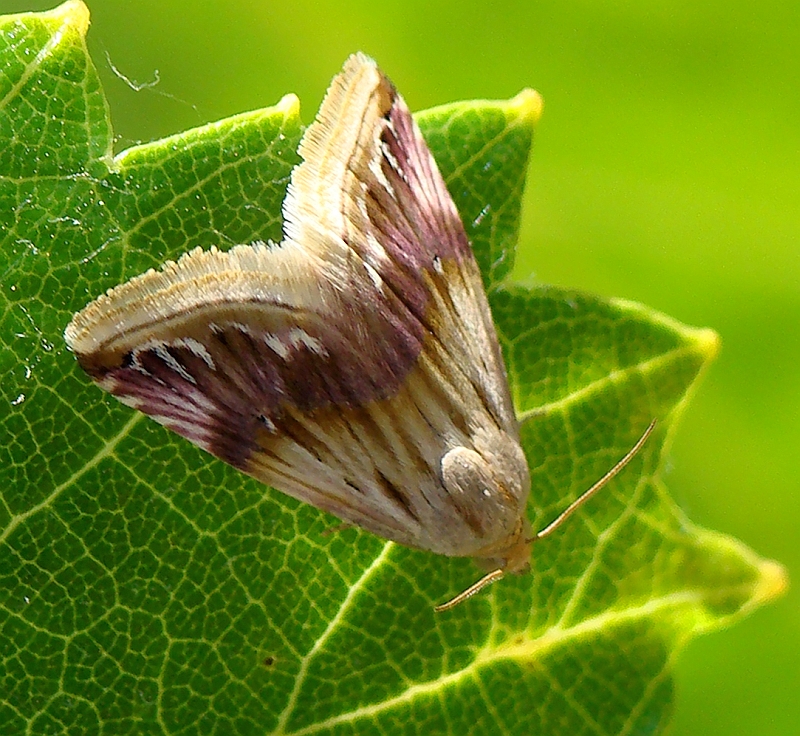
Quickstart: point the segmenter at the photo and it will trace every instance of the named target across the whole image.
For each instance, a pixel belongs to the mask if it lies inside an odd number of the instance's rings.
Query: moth
[[[446,556],[479,558],[493,571],[440,609],[451,607],[502,575],[528,569],[532,542],[550,533],[627,462],[646,438],[646,434],[619,464],[543,531],[532,533],[525,513],[530,481],[502,357],[480,273],[458,213],[438,169],[403,99],[372,59],[356,53],[333,80],[317,116],[304,135],[283,206],[284,240],[278,244],[238,245],[227,251],[197,249],[106,292],[74,316],[64,334],[81,367],[99,386],[215,456],[268,485],[386,539]]]

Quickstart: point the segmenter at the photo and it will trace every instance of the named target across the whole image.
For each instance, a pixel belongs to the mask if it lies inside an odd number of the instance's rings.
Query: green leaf
[[[535,547],[531,574],[508,578],[448,613],[434,614],[432,606],[467,586],[479,574],[472,563],[405,549],[353,528],[329,533],[333,518],[257,484],[98,391],[81,373],[63,344],[62,331],[74,311],[109,287],[194,246],[281,239],[280,208],[301,132],[296,98],[112,156],[109,111],[84,43],[89,11],[74,0],[50,12],[0,18],[0,405],[0,639],[2,643],[0,713],[5,733],[483,733],[616,734],[661,732],[672,704],[671,661],[690,636],[728,623],[779,593],[786,584],[783,570],[729,538],[693,527],[668,497],[663,481],[670,438],[681,413],[718,344],[713,332],[688,328],[640,306],[544,287],[529,289],[503,282],[511,268],[538,98],[528,91],[508,102],[458,103],[420,114],[418,119],[464,218],[490,292],[532,474],[530,518],[538,529],[615,463],[654,416],[658,431],[626,471],[555,535]]]

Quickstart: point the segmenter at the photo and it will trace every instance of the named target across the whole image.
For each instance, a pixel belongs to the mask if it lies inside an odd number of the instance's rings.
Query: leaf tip
[[[300,102],[296,94],[290,93],[283,96],[279,101],[275,107],[275,109],[281,113],[287,118],[294,118],[299,116]]]
[[[74,29],[82,38],[86,36],[90,22],[90,11],[86,4],[81,0],[68,0],[48,13],[53,18],[58,19],[65,25]]]
[[[789,578],[788,573],[785,567],[779,563],[773,560],[764,560],[759,565],[759,579],[753,592],[752,601],[753,605],[760,605],[775,599],[782,595],[788,590],[789,584]]]
[[[709,361],[714,359],[718,355],[721,345],[721,339],[717,332],[709,328],[700,328],[691,330],[691,336],[699,352]]]
[[[537,92],[530,88],[525,88],[513,98],[509,102],[510,108],[515,111],[520,118],[527,120],[533,125],[537,123],[541,116],[544,102],[542,96]]]

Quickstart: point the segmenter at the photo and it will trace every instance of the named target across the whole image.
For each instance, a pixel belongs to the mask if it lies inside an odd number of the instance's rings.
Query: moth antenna
[[[433,608],[436,613],[449,610],[471,597],[489,585],[503,577],[505,573],[501,567],[490,572],[473,584],[450,600]]]
[[[603,476],[593,485],[568,506],[558,517],[540,531],[536,532],[534,536],[526,541],[531,542],[537,541],[549,535],[561,526],[573,512],[585,503],[613,479],[634,457],[646,442],[656,425],[657,420],[653,419],[642,435],[624,457],[620,460]]]

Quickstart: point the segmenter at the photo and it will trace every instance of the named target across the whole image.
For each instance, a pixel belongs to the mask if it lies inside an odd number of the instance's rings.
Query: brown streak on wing
[[[419,524],[420,520],[415,512],[414,507],[409,497],[409,491],[404,491],[388,477],[378,470],[377,475],[379,483],[386,497],[391,499],[395,504],[399,508]],[[414,492],[413,488],[410,492]]]

